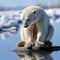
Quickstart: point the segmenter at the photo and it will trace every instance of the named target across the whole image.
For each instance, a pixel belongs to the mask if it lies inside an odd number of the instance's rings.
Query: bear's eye
[[[32,13],[35,14],[37,12],[35,11]]]
[[[26,20],[29,21],[29,19]]]

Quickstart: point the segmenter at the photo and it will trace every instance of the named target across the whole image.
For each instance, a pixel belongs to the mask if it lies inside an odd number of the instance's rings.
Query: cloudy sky
[[[0,0],[0,6],[11,7],[22,6],[33,5],[39,2],[45,4],[49,5],[56,4],[60,4],[60,0]]]

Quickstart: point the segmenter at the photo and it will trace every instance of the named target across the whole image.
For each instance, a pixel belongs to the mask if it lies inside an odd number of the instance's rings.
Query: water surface
[[[14,36],[8,37],[8,38],[4,40],[0,39],[0,60],[21,60],[21,57],[17,57],[17,56],[14,52],[10,52],[16,47],[16,41],[17,43],[19,39],[20,41],[20,38],[19,33],[15,34]],[[52,39],[51,39],[53,43],[53,45],[57,45],[60,46],[60,24],[55,23],[53,24],[54,28],[54,35]],[[53,59],[54,60],[58,60],[56,59],[60,60],[60,51],[56,51],[58,52],[54,52],[50,54],[51,57],[53,58],[49,60],[51,60]],[[34,54],[36,55],[34,56],[35,55],[31,56],[27,55],[26,54],[27,60],[29,56],[30,60],[32,57],[32,59],[36,58],[37,55],[37,58],[41,56],[39,55]],[[43,59],[39,59],[37,60],[41,60]],[[48,58],[49,56],[49,55],[47,56]],[[46,58],[46,60],[47,60],[47,59]]]

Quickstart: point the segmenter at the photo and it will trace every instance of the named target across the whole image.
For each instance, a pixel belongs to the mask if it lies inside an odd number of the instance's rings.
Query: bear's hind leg
[[[51,25],[49,25],[47,34],[44,42],[46,44],[44,45],[51,46],[52,46],[52,42],[50,41],[53,35],[54,29]]]

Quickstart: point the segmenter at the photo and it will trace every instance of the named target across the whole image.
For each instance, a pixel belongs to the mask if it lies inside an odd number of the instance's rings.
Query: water
[[[48,59],[53,60],[58,60],[56,59],[60,60],[60,51],[54,52],[49,55],[40,55],[38,52],[37,54],[35,53],[31,55],[32,54],[28,55],[30,54],[20,55],[19,54],[15,55],[17,54],[13,52],[11,52],[15,47],[16,49],[16,41],[17,43],[19,39],[20,41],[20,38],[19,33],[15,34],[14,36],[8,37],[8,38],[4,40],[0,39],[0,60],[21,60],[21,59],[25,60],[23,59],[28,60],[35,60],[33,59],[40,60],[50,60]],[[60,24],[55,23],[53,24],[54,28],[54,35],[52,39],[53,45],[58,45],[59,47],[60,43],[60,39],[59,41],[60,37]],[[18,55],[18,57],[16,56]],[[24,58],[24,56],[25,56],[25,57]]]

